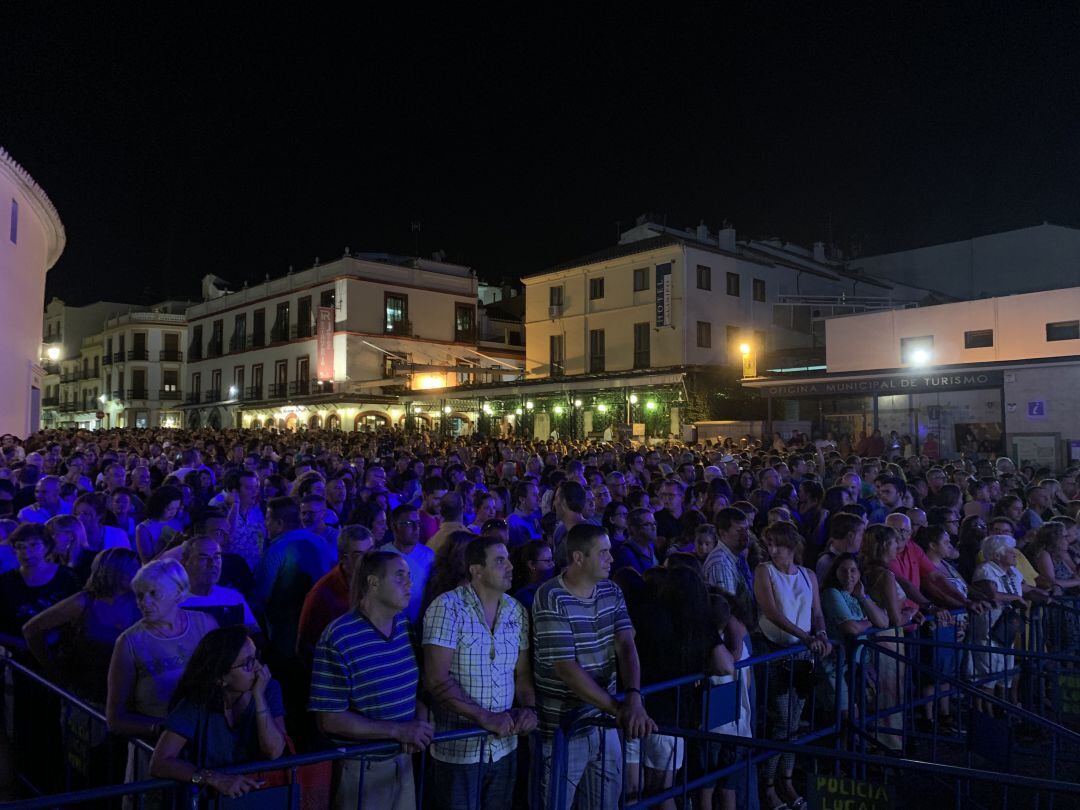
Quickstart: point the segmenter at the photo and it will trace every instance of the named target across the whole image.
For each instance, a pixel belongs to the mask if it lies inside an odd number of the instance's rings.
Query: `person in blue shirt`
[[[394,540],[381,546],[379,550],[398,554],[405,558],[409,568],[412,585],[410,601],[404,612],[405,617],[415,626],[420,622],[425,585],[431,574],[435,553],[430,547],[419,542],[420,532],[420,516],[417,508],[408,504],[403,504],[392,511],[390,519],[390,527]]]
[[[237,797],[261,786],[261,782],[251,775],[226,775],[214,770],[241,763],[277,759],[285,752],[286,740],[281,687],[272,679],[268,667],[259,661],[254,644],[243,625],[214,629],[201,639],[181,677],[170,703],[170,710],[151,760],[151,776],[211,787],[222,796]]]

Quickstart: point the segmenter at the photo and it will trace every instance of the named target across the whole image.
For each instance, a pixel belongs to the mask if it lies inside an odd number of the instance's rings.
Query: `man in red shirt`
[[[900,513],[894,513],[887,516],[885,523],[897,531],[900,538],[897,555],[889,567],[907,594],[905,606],[918,608],[925,616],[929,613],[939,614],[938,619],[946,621],[947,610],[954,608],[972,608],[975,604],[959,592],[933,564],[918,545],[912,541],[912,530],[910,518]]]
[[[357,569],[365,554],[373,548],[374,541],[370,531],[362,525],[352,525],[344,528],[339,532],[337,544],[338,552],[338,564],[317,581],[305,598],[299,622],[297,641],[297,653],[310,668],[315,648],[323,632],[330,622],[343,615],[350,610],[350,587],[353,571]]]
[[[429,476],[422,481],[422,504],[419,513],[420,526],[419,543],[424,544],[438,532],[441,523],[440,512],[440,501],[448,492],[446,482],[439,476]]]

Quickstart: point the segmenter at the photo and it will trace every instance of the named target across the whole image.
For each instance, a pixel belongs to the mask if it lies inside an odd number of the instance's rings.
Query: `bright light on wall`
[[[56,346],[52,346],[47,350],[46,354],[49,360],[55,362],[59,359],[60,355],[60,349]]]
[[[560,405],[556,405],[553,409],[554,414],[561,416],[564,412],[564,408]]]
[[[233,385],[229,387],[229,394],[230,398],[236,398],[238,390],[237,386]]]
[[[413,389],[433,389],[446,387],[445,375],[436,373],[426,374],[414,376],[412,385]]]
[[[516,409],[515,410],[515,414],[519,416],[523,414],[523,410],[522,408],[518,408]]]
[[[575,400],[574,401],[574,406],[579,408],[582,407],[582,400],[578,399],[577,399]]]
[[[596,406],[599,413],[606,413],[607,409],[607,408],[606,404],[602,403],[601,403]]]
[[[930,352],[924,349],[915,349],[911,355],[911,361],[913,365],[923,366],[929,364],[931,357]]]
[[[751,350],[751,346],[747,343],[741,343],[739,347],[740,353],[744,356],[750,355]]]
[[[483,406],[483,411],[485,415],[489,415],[489,416],[493,413],[492,409],[490,405],[485,403]]]
[[[526,401],[525,406],[527,410],[533,410],[534,408],[534,402],[530,400],[531,401]]]
[[[639,400],[637,395],[635,394],[631,394],[629,398],[629,402],[632,404],[637,404]]]
[[[444,406],[443,410],[442,408],[444,414],[448,415],[452,412],[452,408],[449,406]]]
[[[412,408],[413,413],[417,414],[421,413],[423,409],[422,405],[418,404],[414,404]]]
[[[645,406],[647,410],[652,411],[657,408],[657,403],[652,400],[647,401]]]

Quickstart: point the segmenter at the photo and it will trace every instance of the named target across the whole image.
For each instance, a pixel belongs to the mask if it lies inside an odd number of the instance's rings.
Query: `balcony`
[[[290,330],[288,322],[281,324],[275,324],[270,331],[270,344],[288,342],[290,338]]]
[[[220,389],[213,389],[211,390],[207,390],[204,395],[204,402],[209,403],[218,402],[222,400],[221,391]]]
[[[147,349],[143,348],[141,349],[133,349],[128,351],[127,358],[130,361],[149,361],[149,353]]]
[[[159,401],[181,401],[183,397],[181,392],[177,390],[167,390],[163,389],[159,391]]]
[[[62,332],[54,332],[56,333],[49,334],[44,337],[42,342],[47,345],[62,343]]]
[[[288,394],[288,385],[284,383],[275,383],[270,385],[269,390],[269,399],[278,399],[285,398]]]
[[[330,393],[334,393],[334,381],[301,380],[290,382],[289,389],[290,396],[304,396]]]
[[[147,388],[132,388],[127,390],[127,400],[145,400],[149,398]]]
[[[395,335],[409,337],[413,335],[413,326],[411,320],[398,320],[387,322],[385,326],[385,333]]]
[[[62,372],[58,363],[51,361],[45,361],[40,364],[46,375],[58,375]]]
[[[112,354],[112,359],[114,363],[120,363],[124,362],[124,351],[119,351]]]
[[[198,361],[204,359],[201,344],[191,343],[188,349],[188,355],[189,361]]]
[[[114,401],[123,401],[124,397],[123,394],[125,393],[121,390],[116,390],[111,393],[111,399]]]
[[[195,405],[200,403],[201,399],[201,392],[197,390],[188,394],[188,396],[184,399],[184,403],[188,405]]]
[[[159,362],[183,362],[183,353],[179,350],[167,350],[160,350],[159,355]]]
[[[77,408],[77,403],[73,401],[66,401],[59,404],[58,410],[62,413],[72,413],[76,412]]]
[[[314,337],[316,333],[315,325],[309,320],[308,321],[299,323],[295,326],[291,337],[304,339]]]
[[[112,353],[105,353],[102,357],[101,361],[102,365],[112,365]]]
[[[245,389],[243,397],[244,401],[257,401],[263,399],[263,385],[251,386]]]
[[[212,340],[207,344],[206,357],[207,359],[211,359],[221,357],[223,353],[223,345],[221,340]]]
[[[46,407],[57,408],[60,404],[59,397],[46,397],[41,400],[42,407]]]
[[[260,348],[266,346],[266,341],[265,330],[255,332],[251,337],[252,348]]]
[[[455,330],[454,342],[476,343],[477,334],[475,328],[471,329]]]
[[[234,334],[229,341],[229,353],[241,352],[253,348],[253,341],[251,337],[242,333],[240,334]]]
[[[61,374],[61,383],[70,383],[77,382],[85,378],[80,370],[76,372],[69,372]]]

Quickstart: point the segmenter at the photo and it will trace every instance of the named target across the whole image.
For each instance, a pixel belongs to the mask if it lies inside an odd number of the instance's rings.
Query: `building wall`
[[[1042,225],[978,237],[971,239],[875,256],[862,257],[852,263],[869,273],[893,280],[916,284],[962,298],[1027,292],[1057,287],[1068,287],[1080,283],[1080,230],[1044,223]]]
[[[826,359],[829,373],[899,368],[905,366],[901,361],[901,338],[933,336],[932,365],[937,366],[996,361],[1015,361],[1080,355],[1080,339],[1046,341],[1046,323],[1072,321],[1080,317],[1080,287],[1013,296],[833,318],[826,322]],[[965,331],[994,329],[993,347],[965,349]]]
[[[41,309],[43,305],[46,273],[56,262],[64,248],[66,236],[57,212],[40,187],[4,150],[0,149],[0,276],[3,280],[3,294],[0,298],[0,321],[4,326],[4,351],[0,353],[0,377],[5,383],[3,406],[0,410],[0,434],[9,433],[22,437],[37,429],[40,424],[43,370],[39,364],[41,347]]]

